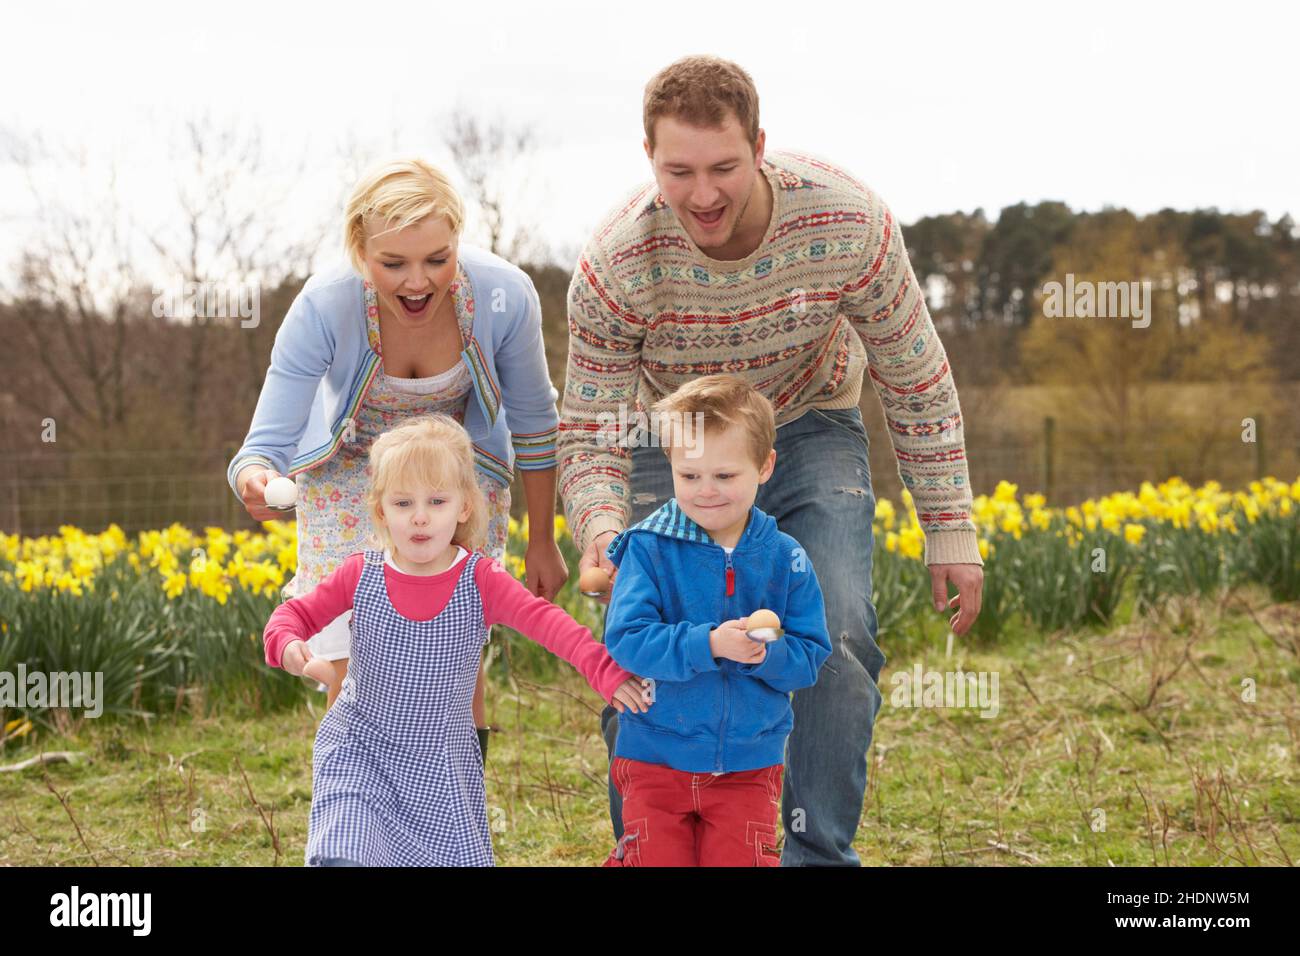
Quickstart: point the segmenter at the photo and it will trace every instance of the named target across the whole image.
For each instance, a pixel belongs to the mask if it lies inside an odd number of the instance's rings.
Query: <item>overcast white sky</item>
[[[770,148],[798,147],[842,164],[879,191],[904,223],[929,214],[1059,198],[1078,210],[1118,204],[1139,212],[1212,206],[1300,216],[1300,124],[1296,120],[1298,14],[1288,5],[1256,3],[765,3],[504,2],[262,3],[24,3],[5,12],[5,55],[0,61],[0,127],[21,139],[37,132],[118,162],[124,200],[143,210],[167,208],[178,121],[201,114],[259,126],[268,132],[268,180],[294,197],[289,220],[335,214],[339,188],[338,145],[350,138],[375,156],[411,151],[444,163],[436,120],[455,105],[535,124],[545,144],[518,207],[559,249],[573,251],[621,193],[650,175],[641,149],[640,100],[645,81],[659,68],[686,53],[707,52],[734,59],[754,75]],[[31,207],[12,165],[0,168],[0,269],[6,272],[32,226]],[[316,175],[292,179],[290,171],[302,156],[310,156]]]

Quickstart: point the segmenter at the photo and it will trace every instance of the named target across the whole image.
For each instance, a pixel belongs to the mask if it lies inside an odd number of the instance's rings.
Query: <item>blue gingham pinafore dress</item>
[[[351,663],[339,695],[318,728],[313,753],[313,789],[305,863],[316,866],[324,858],[343,857],[368,866],[493,866],[494,860],[487,820],[482,761],[471,709],[482,649],[487,640],[482,601],[475,582],[476,551],[462,561],[459,579],[445,608],[432,621],[416,622],[399,615],[387,597],[383,552],[368,550],[354,598]]]

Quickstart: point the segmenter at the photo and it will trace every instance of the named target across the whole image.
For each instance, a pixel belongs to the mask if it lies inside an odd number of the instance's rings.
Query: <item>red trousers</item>
[[[665,766],[615,756],[611,767],[614,784],[622,797],[624,836],[603,866],[779,866],[780,853],[776,846],[783,768],[780,764],[760,769],[719,774],[681,772]]]

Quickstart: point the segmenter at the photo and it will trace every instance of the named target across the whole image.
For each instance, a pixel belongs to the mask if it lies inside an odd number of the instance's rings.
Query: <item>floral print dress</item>
[[[469,369],[462,360],[453,367],[434,377],[413,379],[377,374],[359,408],[354,423],[354,439],[342,442],[334,457],[297,476],[298,500],[297,510],[298,554],[297,575],[282,589],[285,599],[309,592],[350,554],[376,545],[365,503],[370,476],[369,449],[376,437],[410,417],[440,412],[462,423],[473,386]],[[499,561],[504,557],[508,535],[510,488],[476,471],[487,504],[488,522],[485,553]],[[332,659],[347,657],[349,611],[308,642],[314,656]],[[457,277],[450,290],[463,343],[472,336],[474,304],[469,277],[458,266]],[[372,284],[365,283],[366,319],[370,348],[382,356],[377,298]]]

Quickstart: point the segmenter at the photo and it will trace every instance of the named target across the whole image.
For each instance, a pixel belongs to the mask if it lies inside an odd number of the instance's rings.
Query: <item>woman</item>
[[[284,517],[265,506],[264,489],[269,479],[284,474],[297,479],[298,569],[283,591],[286,598],[308,593],[349,554],[364,549],[369,525],[364,508],[369,446],[378,435],[409,416],[447,413],[465,426],[474,444],[477,476],[490,508],[486,553],[500,561],[506,548],[510,503],[509,485],[515,464],[522,470],[530,527],[545,532],[529,540],[525,556],[527,589],[552,601],[569,572],[552,534],[556,487],[557,393],[549,380],[542,337],[540,303],[529,276],[493,254],[459,242],[464,216],[462,201],[443,173],[426,163],[413,159],[388,162],[369,172],[355,187],[346,207],[345,244],[353,267],[311,277],[294,301],[276,335],[269,368],[246,440],[228,467],[228,481],[252,518],[259,521]],[[335,662],[328,702],[332,705],[346,671],[350,642],[349,615],[344,614],[307,642],[313,656]],[[486,754],[484,679],[481,664],[473,716]]]

